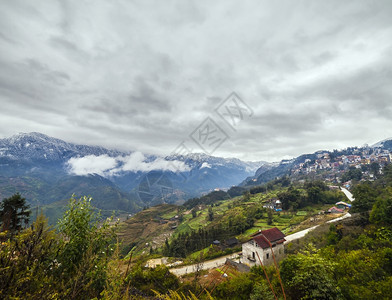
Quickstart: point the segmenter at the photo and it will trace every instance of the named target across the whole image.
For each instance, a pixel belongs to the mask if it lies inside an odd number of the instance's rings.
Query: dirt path
[[[238,252],[232,254],[220,257],[212,260],[206,261],[204,263],[201,267],[202,270],[206,270],[216,268],[225,264],[227,258],[232,259],[233,259],[237,258],[240,252]],[[190,273],[194,273],[196,270],[197,265],[188,265],[182,267],[170,269],[171,270],[169,271],[178,276],[181,276]]]
[[[299,239],[303,237],[309,232],[323,224],[320,224],[309,228],[295,233],[287,236],[285,237],[286,241],[285,244],[286,244],[293,241],[294,240]],[[339,221],[352,216],[350,215],[352,214],[347,213],[346,214],[340,217],[330,220],[324,223],[331,223]]]
[[[227,258],[231,259],[238,258],[239,252],[231,254],[213,260],[205,261],[201,268],[202,270],[206,270],[210,269],[217,268],[225,264]],[[286,240],[285,244],[297,239],[304,237],[307,233],[313,230],[323,224],[320,224],[284,237]],[[171,269],[169,271],[178,276],[181,276],[186,274],[195,272],[197,265],[190,265]],[[326,223],[331,223],[339,221],[346,218],[351,217],[351,213],[346,213],[346,214],[338,218],[327,221]],[[351,202],[355,200],[350,192],[346,188],[341,188],[342,191]]]
[[[227,258],[232,259],[239,259],[239,254],[242,252],[239,252],[220,257],[212,260],[206,261],[204,263],[201,267],[202,270],[206,270],[210,269],[217,268],[225,264]],[[189,265],[181,267],[170,269],[170,271],[177,276],[181,276],[190,273],[195,273],[197,266],[195,263],[194,265]],[[292,234],[285,237],[286,241],[285,244],[301,238],[305,236],[309,232],[321,225],[317,225],[306,229]],[[344,214],[346,215],[328,221],[325,223],[331,223],[339,221],[352,216],[348,213]]]

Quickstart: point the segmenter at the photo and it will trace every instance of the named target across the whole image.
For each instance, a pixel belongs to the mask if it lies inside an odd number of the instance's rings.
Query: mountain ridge
[[[287,160],[282,160],[279,162],[261,166],[255,173],[255,175],[248,177],[239,185],[242,186],[262,184],[281,176],[289,175],[292,173],[293,169],[298,168],[301,164],[305,164],[306,161],[313,161],[325,155],[337,155],[339,152],[341,156],[362,154],[362,152],[367,152],[386,151],[392,153],[392,138],[388,138],[381,141],[370,146],[366,145],[361,147],[349,147],[345,149],[341,150],[336,150],[331,151],[325,150],[319,150],[313,153],[307,154],[303,154],[297,157]]]
[[[30,133],[20,133],[7,138],[0,139],[0,175],[2,179],[0,187],[0,197],[10,196],[10,191],[16,191],[16,187],[28,187],[27,200],[32,203],[48,204],[68,198],[76,191],[78,195],[87,194],[97,198],[96,202],[99,208],[108,209],[118,209],[135,211],[146,205],[153,205],[161,203],[180,203],[192,197],[201,195],[217,188],[222,189],[228,188],[239,183],[246,177],[253,174],[258,167],[265,162],[244,162],[236,158],[229,159],[211,156],[201,153],[192,153],[184,156],[176,155],[161,157],[134,152],[109,149],[99,146],[80,145],[68,142],[36,132]],[[112,175],[87,170],[85,174],[72,173],[68,163],[72,160],[77,163],[86,163],[79,160],[87,157],[94,160],[86,161],[88,165],[100,165],[102,159],[110,158],[112,163],[109,167],[117,168],[119,164],[126,164],[128,158],[131,162],[136,155],[142,164],[153,169],[145,168],[125,170]],[[162,165],[162,160],[166,163],[177,160],[187,165],[190,169],[179,171],[162,168],[154,169],[153,163],[157,161]],[[159,182],[166,182],[169,186],[151,186],[145,187],[146,179],[150,181],[157,176],[161,178]],[[172,196],[168,198],[163,197],[162,188],[168,189]],[[106,191],[110,191],[107,205],[101,195],[107,195]],[[78,189],[73,189],[71,183]],[[96,182],[103,182],[101,186]]]
[[[202,153],[192,153],[185,155],[174,154],[162,157],[133,152],[119,151],[98,146],[80,145],[71,143],[36,132],[22,133],[0,140],[0,197],[7,197],[18,191],[23,191],[29,203],[46,205],[69,198],[73,193],[77,196],[90,195],[95,199],[96,206],[101,209],[135,212],[146,206],[151,206],[164,203],[173,204],[182,204],[186,200],[204,195],[212,191],[227,190],[233,186],[255,186],[285,175],[290,174],[308,161],[314,161],[326,154],[333,155],[333,151],[320,150],[312,154],[304,154],[292,159],[271,163],[263,162],[248,162],[235,158],[224,158],[212,156]],[[91,169],[86,168],[81,174],[72,173],[68,163],[72,160],[77,164],[98,167]],[[392,150],[392,140],[386,139],[368,149]],[[188,167],[181,170],[168,169],[167,164],[174,161],[180,162]],[[109,171],[131,163],[137,166],[121,169],[116,174]],[[93,172],[101,165],[110,172]],[[353,147],[346,151],[348,155],[360,148]],[[93,160],[82,161],[86,158]]]

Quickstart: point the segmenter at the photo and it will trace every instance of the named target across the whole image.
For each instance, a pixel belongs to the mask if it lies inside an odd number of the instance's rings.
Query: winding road
[[[212,260],[206,261],[201,266],[200,264],[199,269],[206,270],[219,267],[225,264],[227,258],[231,259],[238,258],[238,254],[242,252],[238,252],[229,255],[220,257]],[[197,265],[196,264],[192,265],[189,265],[181,267],[175,268],[170,269],[170,271],[177,276],[181,276],[186,274],[195,272],[197,269]],[[295,233],[285,237],[286,241],[285,244],[301,238],[305,236],[309,232],[321,225],[317,225]],[[353,195],[345,188],[341,188],[341,190],[346,196],[350,202],[354,201]],[[325,222],[327,223],[331,223],[335,222],[351,217],[351,213],[347,213],[341,217]]]
[[[342,188],[340,188],[341,190],[346,196],[350,201],[351,202],[353,202],[355,200],[351,192],[350,192],[345,188],[340,187]]]
[[[200,264],[199,269],[206,270],[216,268],[225,264],[227,258],[229,259],[233,259],[237,258],[240,252],[238,252],[232,254],[220,257],[212,260],[206,261],[201,266]],[[177,276],[181,276],[190,273],[194,273],[197,269],[197,265],[195,264],[193,265],[189,265],[177,268],[170,269],[170,273],[171,272]]]
[[[304,237],[307,233],[313,230],[319,226],[321,225],[317,225],[304,230],[303,230],[293,234],[289,235],[285,237],[286,241],[285,244],[297,239]],[[341,188],[342,193],[343,192],[350,202],[352,202],[355,200],[351,192],[344,188]],[[346,214],[338,218],[331,220],[330,220],[325,223],[331,223],[335,222],[351,217],[351,214],[350,213],[346,213]]]

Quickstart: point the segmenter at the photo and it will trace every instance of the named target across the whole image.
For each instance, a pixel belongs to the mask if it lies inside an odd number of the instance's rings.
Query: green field
[[[137,245],[136,253],[141,254],[148,254],[150,247],[159,252],[166,239],[170,240],[174,237],[204,228],[207,228],[224,224],[229,225],[231,221],[245,218],[250,213],[257,210],[263,210],[254,219],[253,226],[231,237],[236,237],[242,242],[247,240],[251,234],[255,233],[256,231],[276,227],[286,234],[294,233],[300,229],[313,226],[314,224],[306,221],[319,213],[318,212],[326,209],[329,205],[316,205],[305,207],[298,211],[290,211],[272,212],[272,223],[269,224],[267,211],[262,207],[270,200],[286,189],[277,189],[267,193],[260,193],[252,195],[248,198],[240,196],[225,200],[218,201],[211,205],[198,205],[193,209],[196,209],[196,215],[194,218],[191,210],[186,210],[184,206],[166,205],[162,205],[144,210],[121,224],[119,235],[124,245]],[[188,256],[192,259],[200,253],[200,250]],[[209,209],[213,214],[213,220],[209,220]],[[201,251],[207,252],[207,248]]]

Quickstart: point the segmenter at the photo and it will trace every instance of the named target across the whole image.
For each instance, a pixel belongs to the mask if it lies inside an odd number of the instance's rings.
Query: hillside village
[[[51,1],[3,0],[0,6],[0,300],[300,300],[392,300],[392,0],[330,1],[257,1],[168,1],[118,0]]]
[[[146,209],[120,224],[116,234],[108,223],[89,225],[95,214],[88,198],[70,200],[70,209],[65,215],[59,235],[47,228],[42,215],[31,228],[17,235],[17,239],[7,239],[7,231],[2,234],[1,254],[7,267],[18,271],[16,280],[10,277],[11,272],[2,272],[1,282],[14,281],[7,291],[19,296],[19,278],[29,278],[24,265],[38,262],[43,259],[40,247],[44,247],[53,262],[47,270],[38,270],[38,274],[51,283],[54,288],[36,291],[35,285],[25,289],[35,294],[45,293],[44,299],[60,290],[64,295],[68,295],[68,284],[78,285],[77,279],[87,280],[95,272],[101,276],[110,276],[110,286],[103,282],[93,295],[99,292],[125,294],[130,299],[153,298],[155,289],[160,293],[170,293],[175,289],[199,299],[209,299],[209,293],[216,299],[249,299],[252,294],[262,295],[262,299],[270,299],[274,293],[278,298],[299,299],[296,295],[308,295],[315,291],[322,294],[324,300],[330,293],[330,284],[337,286],[331,299],[351,298],[352,294],[357,299],[370,299],[373,293],[389,294],[391,287],[388,283],[390,279],[391,219],[388,208],[391,202],[392,164],[388,164],[375,182],[355,183],[353,190],[355,200],[348,191],[317,181],[283,187],[281,180],[273,180],[272,190],[217,200],[207,205],[198,203],[190,209],[173,205],[162,205]],[[72,270],[70,260],[77,260],[69,250],[83,246],[86,251],[93,251],[98,260],[91,262],[89,256],[78,257],[77,269]],[[20,248],[19,239],[32,239],[39,238],[33,252],[34,260],[29,259],[28,252]],[[298,206],[283,209],[280,205],[285,203],[284,197],[297,195]],[[81,244],[79,235],[87,227],[91,239],[92,246]],[[376,285],[368,284],[361,274],[366,274],[376,277]],[[365,286],[364,297],[358,295],[358,284]],[[113,246],[114,233],[122,243]],[[82,289],[78,294],[90,295],[90,289]],[[63,281],[57,283],[57,272],[61,272]],[[62,239],[66,235],[66,243],[53,243],[58,239]],[[317,286],[311,286],[312,278],[316,278]],[[160,245],[152,243],[158,238],[162,239]],[[355,274],[355,281],[346,273]],[[81,268],[86,268],[88,272],[83,273]],[[260,284],[264,290],[257,291]],[[336,251],[341,259],[336,260]],[[117,296],[112,299],[123,299]],[[262,207],[269,204],[275,206]]]
[[[294,166],[291,170],[291,175],[296,176],[305,175],[318,174],[326,180],[331,182],[340,183],[344,180],[343,174],[351,168],[356,168],[362,172],[356,178],[363,181],[368,180],[374,180],[374,176],[380,172],[384,166],[391,162],[392,162],[392,151],[380,147],[372,148],[368,146],[365,146],[361,148],[355,147],[333,152],[323,151],[316,153],[316,159],[305,159],[305,161]]]
[[[222,264],[232,263],[235,269],[249,271],[252,266],[268,265],[281,260],[285,257],[285,250],[284,245],[286,242],[284,233],[276,227],[267,225],[267,229],[254,231],[257,227],[248,230],[249,235],[241,235],[238,239],[234,237],[223,240],[213,240],[207,249],[215,251],[214,257],[219,257],[219,252],[223,259],[214,260],[215,263],[212,268]],[[352,205],[340,200],[333,206],[328,209],[324,206],[325,210],[316,211],[312,214],[305,214],[302,219],[308,221],[300,228],[310,228],[297,231],[293,235],[285,226],[279,225],[281,229],[292,234],[288,238],[287,242],[291,242],[302,237],[308,232],[318,226],[314,224],[330,223],[350,216],[349,211]],[[147,262],[146,266],[154,268],[162,264],[171,267],[177,267],[178,268],[170,271],[177,275],[183,275],[182,270],[191,272],[196,266],[190,266],[179,268],[182,264],[186,263],[182,260],[171,260],[167,257],[152,259]],[[281,201],[275,197],[264,201],[263,208],[278,213],[286,213],[282,211]],[[167,224],[172,229],[176,229],[178,224],[182,223],[183,217],[175,216],[167,220],[160,218],[155,220],[162,224]],[[229,256],[224,255],[228,253],[231,253],[233,249],[242,251]],[[206,264],[201,269],[211,269],[211,264]],[[348,197],[348,203],[355,200]],[[234,265],[231,259],[235,259],[236,263]],[[202,210],[201,205],[197,209]],[[298,215],[304,215],[299,211]],[[260,228],[266,228],[265,226]]]

